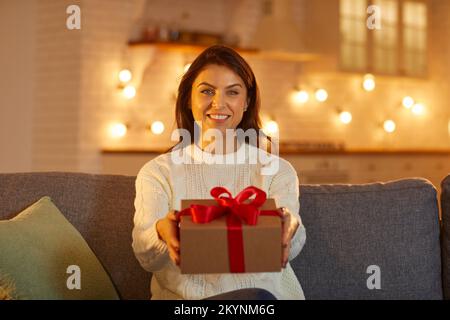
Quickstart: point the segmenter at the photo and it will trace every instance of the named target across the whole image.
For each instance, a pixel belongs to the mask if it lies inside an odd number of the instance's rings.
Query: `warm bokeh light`
[[[125,124],[121,123],[115,123],[110,126],[110,133],[111,137],[116,138],[120,138],[125,136],[127,132],[127,127]]]
[[[423,115],[425,111],[425,107],[424,105],[420,103],[415,103],[417,104],[414,104],[411,110],[413,114],[418,116]]]
[[[375,88],[375,80],[374,76],[370,74],[366,74],[364,77],[363,82],[363,86],[364,90],[369,91],[373,91]]]
[[[191,65],[191,63],[187,63],[184,67],[184,73],[186,73],[189,69]]]
[[[339,115],[340,121],[345,124],[349,124],[352,120],[352,114],[350,112],[346,111],[341,111]]]
[[[119,72],[119,78],[120,82],[124,83],[128,83],[132,78],[132,74],[131,74],[130,70],[126,69],[124,69]]]
[[[328,96],[328,94],[326,90],[324,89],[318,89],[317,91],[316,89],[315,95],[316,99],[320,102],[323,102],[327,100]]]
[[[393,133],[396,129],[396,125],[394,121],[392,120],[386,120],[383,125],[385,131],[389,133]]]
[[[298,103],[302,104],[307,102],[309,99],[309,95],[307,91],[303,90],[297,90],[294,94],[294,96],[293,97],[295,102]]]
[[[402,104],[406,109],[410,109],[414,104],[414,102],[413,98],[409,96],[405,96],[402,101]]]
[[[278,134],[279,129],[278,125],[276,121],[271,120],[267,122],[266,122],[263,127],[263,131],[266,135],[271,136]]]
[[[124,87],[123,92],[124,96],[128,99],[130,99],[134,98],[136,94],[136,90],[134,86],[130,85],[126,85],[128,86]]]
[[[160,121],[156,121],[151,124],[151,130],[153,134],[159,135],[159,134],[163,133],[164,129],[165,129],[164,124]]]

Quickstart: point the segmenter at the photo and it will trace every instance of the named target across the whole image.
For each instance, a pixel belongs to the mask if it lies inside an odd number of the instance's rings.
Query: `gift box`
[[[218,187],[212,189],[211,193],[215,199],[189,199],[181,200],[181,209],[179,213],[180,225],[180,268],[182,274],[219,273],[268,272],[281,272],[281,220],[274,199],[267,199],[264,191],[252,186],[245,189],[234,199],[226,188]],[[228,197],[220,197],[224,192]],[[252,195],[256,195],[254,199],[249,199]]]

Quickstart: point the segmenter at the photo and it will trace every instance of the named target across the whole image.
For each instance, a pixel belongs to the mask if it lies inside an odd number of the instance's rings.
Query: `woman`
[[[276,299],[304,299],[303,291],[288,261],[297,256],[305,243],[305,230],[299,215],[299,185],[296,171],[287,161],[271,154],[269,158],[277,161],[276,170],[261,171],[268,163],[261,163],[250,156],[254,151],[261,152],[259,138],[256,143],[248,143],[230,134],[239,130],[260,132],[260,122],[259,113],[260,105],[258,88],[255,77],[249,65],[238,53],[228,47],[217,45],[208,48],[197,57],[183,77],[179,86],[176,107],[176,117],[178,128],[189,134],[177,147],[187,155],[182,161],[174,161],[177,151],[165,153],[145,164],[137,176],[133,238],[133,250],[142,267],[153,274],[151,285],[152,299],[202,299],[215,297],[232,298],[234,292],[241,292],[245,288],[257,288],[269,291]],[[199,275],[181,274],[179,267],[179,244],[176,213],[180,208],[180,199],[212,198],[209,192],[215,186],[225,186],[234,196],[250,184],[265,191],[268,198],[274,198],[282,217],[283,224],[282,243],[282,272],[268,273],[203,274]],[[209,139],[211,131],[222,134],[222,139]],[[219,161],[204,161],[218,156]]]

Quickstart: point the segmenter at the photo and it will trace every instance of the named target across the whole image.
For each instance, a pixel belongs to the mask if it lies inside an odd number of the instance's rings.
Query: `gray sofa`
[[[299,256],[291,263],[302,285],[307,299],[441,299],[450,297],[450,237],[450,177],[442,181],[442,224],[438,218],[438,201],[435,187],[425,179],[415,178],[361,185],[301,185],[300,213],[307,230],[307,242]],[[148,299],[151,274],[145,272],[134,257],[131,247],[131,235],[134,211],[134,177],[128,176],[52,172],[48,173],[28,173],[0,174],[0,219],[9,219],[43,196],[49,195],[56,205],[66,217],[80,232],[109,274],[122,299]]]

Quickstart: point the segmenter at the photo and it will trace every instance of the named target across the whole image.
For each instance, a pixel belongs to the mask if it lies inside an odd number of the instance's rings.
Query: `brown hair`
[[[213,64],[224,66],[229,68],[235,72],[243,81],[247,89],[247,109],[237,127],[245,131],[249,129],[254,129],[260,133],[261,123],[259,114],[260,110],[260,98],[258,86],[253,71],[247,62],[236,51],[229,47],[222,45],[213,45],[204,50],[192,63],[187,71],[183,76],[179,85],[176,105],[175,116],[178,129],[186,129],[190,134],[192,144],[194,141],[194,119],[192,111],[189,107],[191,103],[191,96],[192,86],[199,73],[207,66]]]

